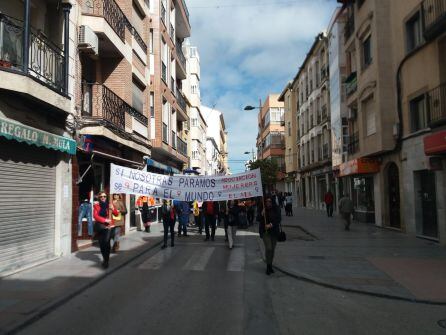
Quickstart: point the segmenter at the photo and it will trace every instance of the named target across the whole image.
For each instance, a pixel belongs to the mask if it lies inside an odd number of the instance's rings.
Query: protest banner
[[[163,175],[111,164],[110,181],[110,193],[119,193],[152,196],[156,198],[170,199],[184,201],[212,201],[231,200],[263,196],[260,169],[253,170],[238,174],[223,176],[202,176],[180,175],[175,176]]]

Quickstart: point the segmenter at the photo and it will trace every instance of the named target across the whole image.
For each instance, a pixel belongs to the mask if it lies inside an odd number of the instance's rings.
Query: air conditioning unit
[[[85,25],[81,25],[80,28],[79,33],[78,48],[84,52],[91,54],[97,55],[98,53],[98,38],[94,31],[88,26]]]
[[[349,109],[348,112],[348,118],[349,120],[353,120],[356,119],[357,115],[357,113],[356,109]]]

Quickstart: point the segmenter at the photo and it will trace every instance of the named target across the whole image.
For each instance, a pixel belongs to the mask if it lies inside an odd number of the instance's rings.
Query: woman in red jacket
[[[98,239],[103,260],[102,265],[104,268],[108,268],[109,263],[109,259],[111,248],[110,242],[112,231],[114,224],[109,211],[112,211],[113,215],[118,216],[119,211],[113,207],[114,206],[107,201],[107,196],[105,192],[100,192],[98,196],[99,201],[94,204],[93,213],[93,217],[95,221],[95,227],[98,234]]]

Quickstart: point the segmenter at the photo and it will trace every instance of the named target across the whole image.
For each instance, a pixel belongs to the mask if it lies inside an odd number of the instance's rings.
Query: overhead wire
[[[254,3],[236,4],[217,4],[213,5],[197,6],[188,6],[188,8],[197,9],[211,9],[228,8],[249,7],[273,6],[278,6],[290,4],[297,4],[297,0],[291,1],[287,0],[289,1],[268,2],[258,3],[259,2]]]

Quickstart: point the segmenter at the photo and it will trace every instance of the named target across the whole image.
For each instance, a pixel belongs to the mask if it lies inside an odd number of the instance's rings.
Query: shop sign
[[[379,172],[379,164],[376,160],[364,158],[358,158],[360,159],[355,159],[347,162],[340,165],[339,174],[340,177],[351,175],[360,174],[368,174],[375,173]]]
[[[260,169],[251,170],[243,173],[225,176],[200,176],[182,175],[170,176],[152,173],[113,164],[111,164],[110,173],[110,193],[119,193],[151,196],[156,198],[171,199],[183,201],[217,201],[257,197],[263,195]]]
[[[56,135],[14,122],[0,118],[0,135],[10,140],[14,140],[32,145],[33,144],[37,146],[68,153],[73,155],[76,154],[76,143],[74,140],[61,136]]]
[[[442,131],[440,131],[428,136],[424,137],[423,142],[424,140],[424,150],[426,155],[446,154],[446,130]]]

